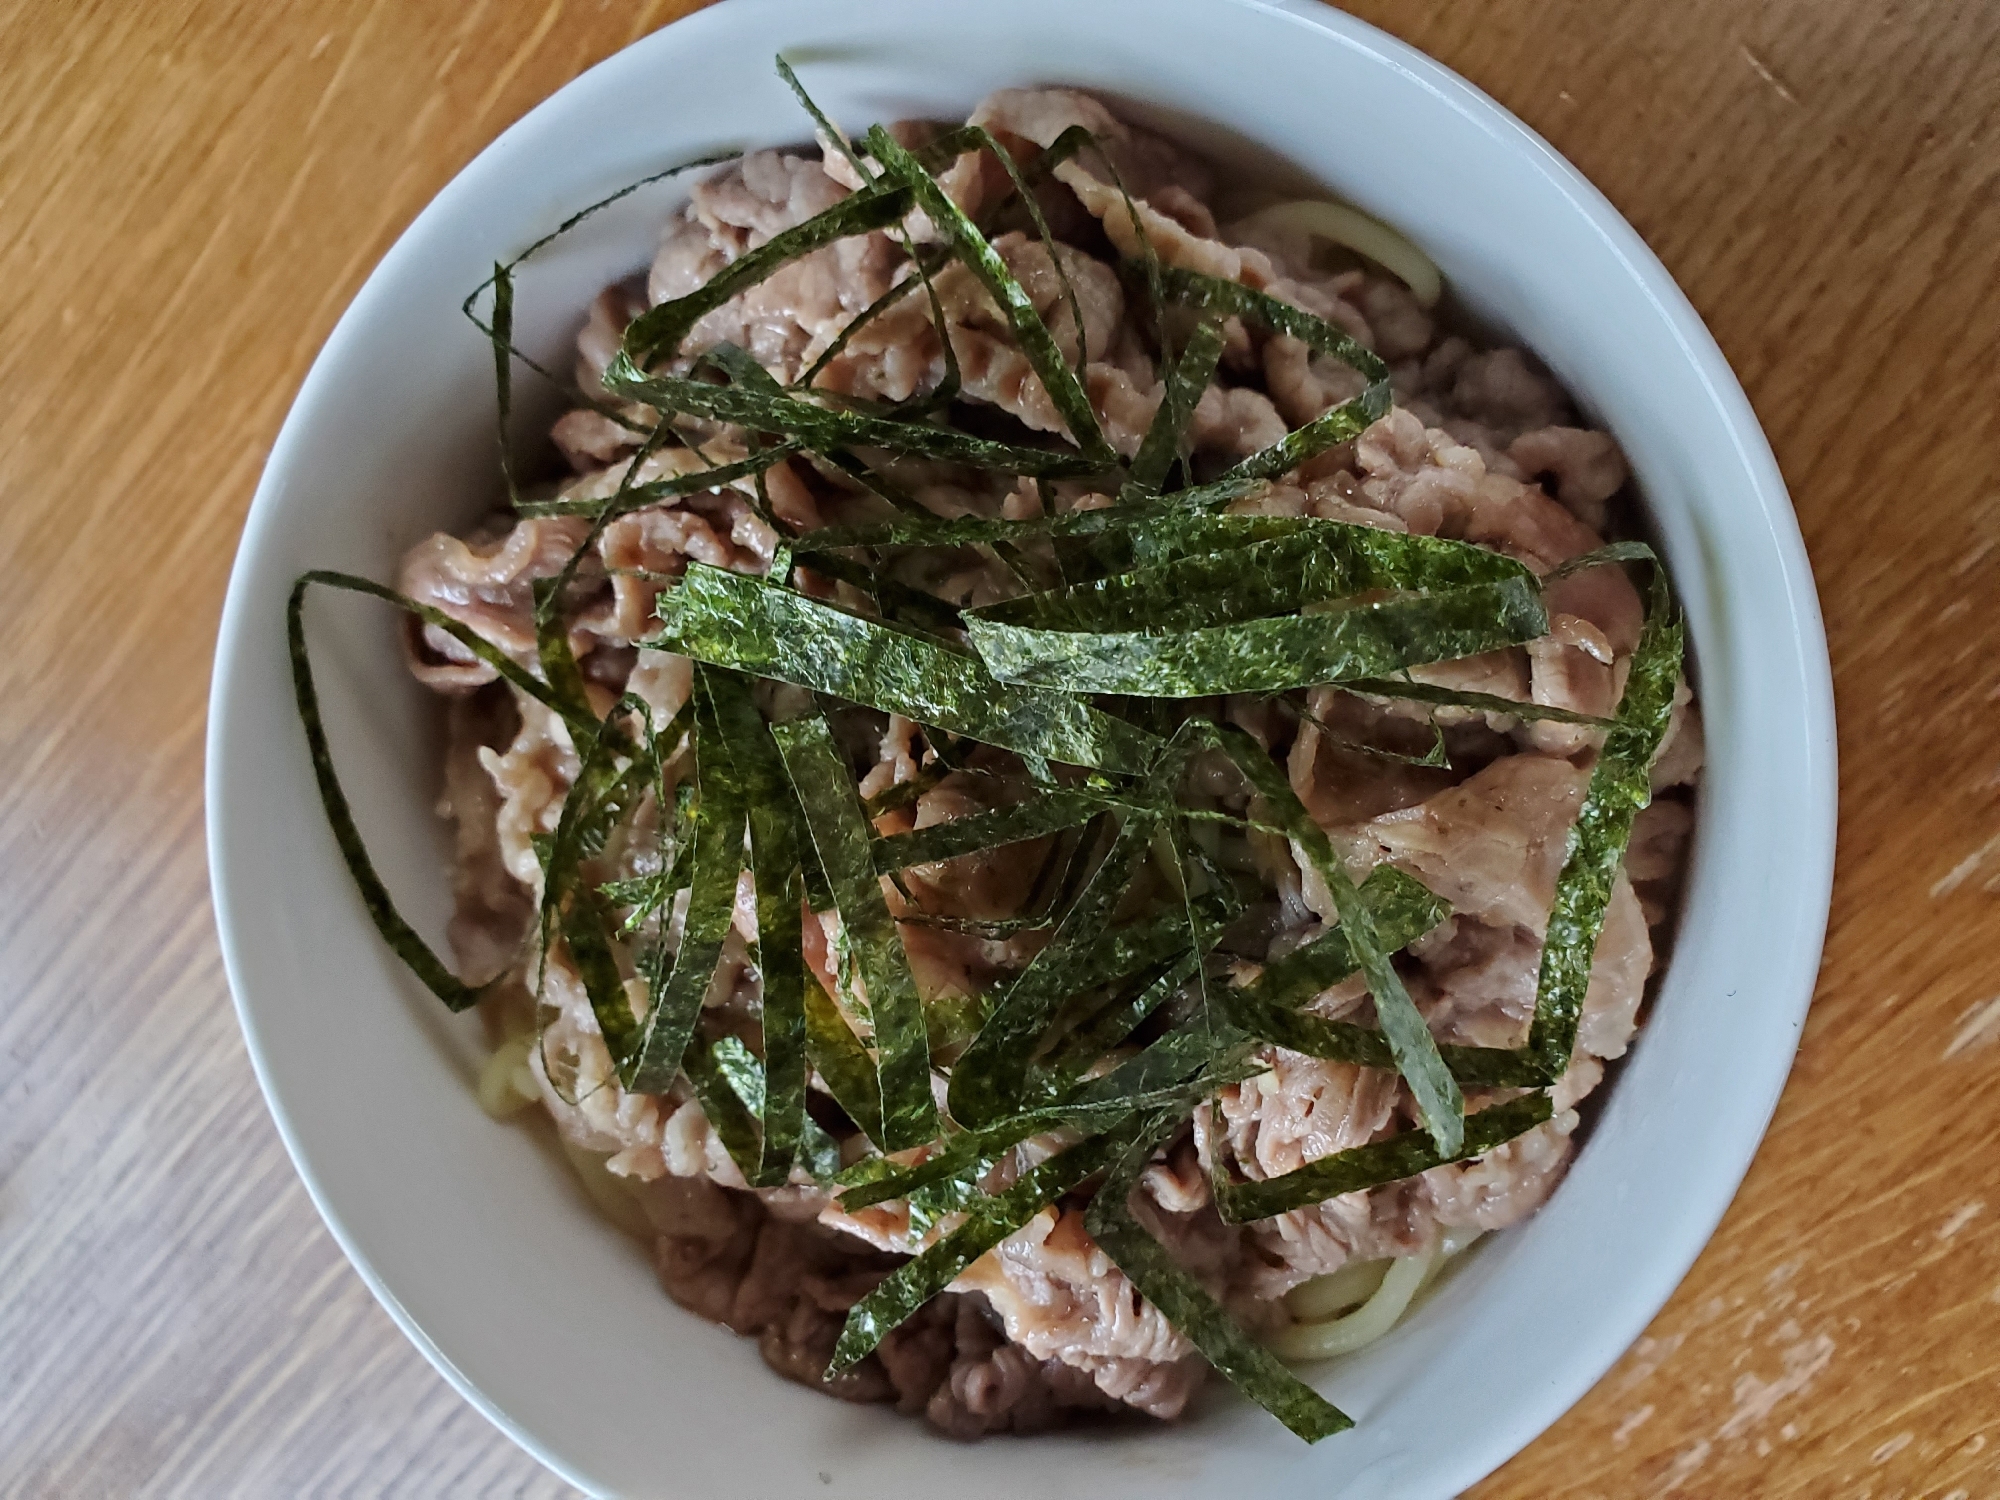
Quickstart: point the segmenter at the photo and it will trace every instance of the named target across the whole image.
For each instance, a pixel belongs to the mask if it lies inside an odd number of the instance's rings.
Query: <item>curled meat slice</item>
[[[1553,477],[1556,498],[1586,525],[1601,533],[1607,522],[1607,502],[1623,487],[1629,472],[1622,452],[1608,433],[1571,427],[1553,426],[1525,431],[1508,446],[1507,455],[1526,478]]]
[[[977,105],[969,122],[986,127],[1004,141],[1011,137],[1042,147],[1050,146],[1066,131],[1077,126],[1089,131],[1127,190],[1142,198],[1172,187],[1195,199],[1206,199],[1214,186],[1209,168],[1165,139],[1120,120],[1095,97],[1075,90],[1018,88],[998,90]]]
[[[1038,1359],[1053,1359],[1087,1372],[1101,1392],[1156,1417],[1176,1417],[1199,1384],[1206,1367],[1183,1335],[1154,1307],[1140,1298],[1128,1279],[1086,1233],[1079,1210],[1049,1208],[965,1271],[953,1289],[983,1292],[1001,1318],[1008,1337]]]
[[[1212,1168],[1220,1156],[1252,1181],[1281,1176],[1322,1157],[1368,1143],[1390,1124],[1401,1087],[1394,1073],[1301,1056],[1273,1046],[1262,1053],[1271,1070],[1223,1090],[1196,1118],[1196,1142],[1203,1164]],[[1390,1210],[1387,1197],[1360,1191],[1248,1225],[1247,1254],[1235,1274],[1240,1287],[1256,1298],[1272,1298],[1309,1277],[1337,1269],[1352,1253],[1368,1257],[1390,1253],[1422,1236],[1398,1207]]]
[[[440,531],[407,552],[399,570],[398,589],[419,603],[427,604],[469,627],[524,665],[536,659],[532,587],[535,580],[556,577],[588,533],[589,522],[572,517],[519,520],[503,533],[466,540]],[[439,690],[466,689],[493,681],[498,674],[447,633],[429,625],[414,625],[406,640],[412,671],[427,685]],[[580,632],[572,631],[572,647],[589,647]]]
[[[1549,1120],[1475,1161],[1434,1168],[1419,1180],[1438,1224],[1494,1230],[1513,1225],[1541,1206],[1559,1181],[1572,1150],[1579,1117],[1573,1109],[1565,1109]]]
[[[852,318],[889,290],[904,253],[886,234],[876,231],[845,238],[787,262],[769,277],[700,318],[681,347],[686,356],[725,342],[746,350],[781,379],[793,380]],[[697,185],[686,208],[669,229],[649,275],[648,295],[655,305],[699,289],[726,264],[837,203],[846,191],[817,161],[774,151],[759,151]]]

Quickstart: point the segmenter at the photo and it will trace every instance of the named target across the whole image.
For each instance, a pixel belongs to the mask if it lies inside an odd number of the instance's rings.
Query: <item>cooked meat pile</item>
[[[1038,190],[1075,303],[1036,234],[1002,234],[995,247],[1074,361],[1110,444],[1131,458],[1162,396],[1152,347],[1115,264],[1148,244],[1163,262],[1250,285],[1342,327],[1392,366],[1396,406],[1356,440],[1318,456],[1234,507],[1463,539],[1509,554],[1541,574],[1596,547],[1630,502],[1624,459],[1529,355],[1448,333],[1402,284],[1363,264],[1330,265],[1303,231],[1231,232],[1212,167],[1070,90],[1004,90],[972,115],[1023,161],[1076,124],[1096,134],[1123,187],[1088,157],[1071,158]],[[658,1096],[623,1091],[568,952],[532,948],[542,875],[534,840],[553,831],[579,762],[564,724],[438,630],[412,630],[414,672],[452,702],[444,810],[457,826],[455,946],[465,973],[518,977],[490,1008],[498,1032],[541,1031],[530,1065],[543,1103],[566,1141],[630,1186],[654,1231],[659,1281],[679,1303],[751,1336],[781,1374],[818,1385],[846,1310],[893,1266],[941,1232],[896,1201],[850,1213],[801,1174],[786,1188],[750,1190],[683,1082]],[[1209,1200],[1214,1151],[1261,1178],[1408,1127],[1415,1110],[1398,1076],[1267,1048],[1268,1072],[1224,1090],[1147,1169],[1134,1211],[1253,1330],[1285,1324],[1284,1292],[1348,1262],[1421,1252],[1450,1225],[1499,1229],[1534,1211],[1563,1174],[1585,1099],[1627,1048],[1676,896],[1702,753],[1699,716],[1684,685],[1597,949],[1576,1056],[1555,1092],[1555,1118],[1481,1159],[1241,1227],[1224,1225]],[[1601,736],[1588,728],[1471,708],[1368,700],[1326,686],[1278,698],[1218,699],[1212,712],[1267,745],[1357,876],[1384,860],[1423,880],[1455,913],[1396,961],[1439,1041],[1510,1048],[1525,1041],[1552,891]],[[827,1390],[852,1400],[893,1402],[957,1436],[1040,1429],[1079,1411],[1179,1415],[1208,1367],[1092,1241],[1073,1198],[1042,1212]],[[600,295],[577,340],[576,380],[590,399],[554,425],[571,497],[613,494],[655,417],[622,426],[600,379],[628,322],[858,187],[851,162],[824,141],[822,154],[760,151],[702,181],[670,223],[648,274]],[[654,601],[690,560],[762,573],[779,541],[743,481],[623,515],[599,537],[570,639],[601,711],[630,691],[666,720],[689,698],[691,663],[635,644],[655,628]],[[827,363],[818,386],[849,396],[900,401],[944,378],[948,338],[962,374],[961,402],[1042,434],[1066,428],[982,285],[955,262],[934,276],[942,329],[925,295],[906,296]],[[809,254],[700,320],[681,356],[730,342],[786,383],[798,380],[850,321],[913,271],[911,253],[937,237],[919,211],[898,229],[854,236]],[[1598,568],[1549,585],[1551,633],[1522,647],[1413,670],[1418,681],[1607,716],[1615,711],[1644,611],[1619,568]],[[533,583],[557,574],[590,529],[586,519],[505,516],[466,536],[434,535],[406,555],[399,586],[534,664]],[[1202,394],[1190,427],[1194,474],[1214,474],[1357,393],[1361,377],[1300,341],[1230,323],[1218,377]],[[1037,484],[946,463],[870,454],[875,465],[935,515],[1024,517],[1109,503],[1084,480]],[[1272,890],[1253,939],[1229,953],[1239,977],[1318,934],[1335,916],[1326,886],[1282,838],[1250,832],[1237,853]],[[904,923],[902,932],[923,997],[978,994],[1021,968],[1041,939]],[[909,872],[907,898],[927,911],[984,919],[1018,912],[1040,856],[1033,842]],[[767,472],[768,514],[800,531],[848,519],[860,498],[821,468],[793,458]],[[747,871],[706,1022],[756,1036],[755,897]],[[920,775],[933,753],[908,721],[875,714],[849,743],[864,798]],[[952,774],[877,822],[882,833],[931,824],[992,805],[990,780]],[[642,480],[744,457],[741,430],[689,423],[688,445],[645,454]],[[923,587],[959,605],[1005,598],[1011,581],[973,553]],[[992,156],[967,154],[941,180],[975,217],[1012,186]],[[605,876],[647,874],[651,801],[598,860]],[[1367,1021],[1371,1005],[1359,976],[1321,993],[1314,1014]],[[807,961],[833,995],[835,918],[807,925]],[[1063,1144],[1038,1136],[995,1164],[986,1185],[1002,1184]],[[905,122],[891,133],[910,146],[940,127]],[[1418,763],[1440,733],[1450,765]]]

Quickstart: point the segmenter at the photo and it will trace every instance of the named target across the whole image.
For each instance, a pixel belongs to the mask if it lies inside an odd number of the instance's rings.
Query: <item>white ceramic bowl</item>
[[[1577,1399],[1639,1332],[1695,1258],[1744,1174],[1787,1073],[1816,972],[1832,869],[1834,746],[1828,663],[1808,565],[1779,473],[1744,395],[1688,302],[1628,225],[1571,167],[1486,97],[1416,52],[1311,0],[1289,7],[1216,0],[732,0],[653,35],[575,81],[504,134],[435,199],[386,257],[327,342],[278,439],[250,513],[221,626],[210,723],[207,814],[217,920],[249,1050],[287,1146],[333,1234],[400,1326],[470,1401],[551,1468],[597,1494],[738,1500],[807,1495],[893,1500],[1061,1493],[1111,1500],[1237,1493],[1414,1499],[1452,1494],[1503,1462]],[[584,203],[659,166],[719,147],[797,142],[808,134],[771,61],[783,48],[838,120],[959,115],[994,86],[1061,81],[1104,91],[1227,156],[1254,143],[1412,235],[1467,300],[1535,348],[1623,444],[1644,487],[1688,614],[1707,719],[1709,761],[1682,938],[1652,1015],[1565,1184],[1539,1216],[1495,1240],[1391,1338],[1316,1379],[1360,1426],[1311,1449],[1226,1395],[1175,1428],[956,1446],[881,1408],[852,1408],[779,1380],[746,1342],[681,1311],[658,1291],[642,1250],[587,1211],[558,1158],[482,1115],[468,1086],[475,1043],[399,966],[372,931],[327,834],[294,713],[281,634],[284,594],[301,569],[331,565],[387,579],[406,544],[474,516],[495,499],[490,354],[456,308],[489,267]],[[318,602],[311,631],[335,752],[379,866],[416,921],[440,933],[448,900],[435,798],[437,709],[403,671],[388,611],[366,603]],[[558,361],[594,292],[646,262],[675,187],[639,194],[535,262],[519,287],[523,344]]]

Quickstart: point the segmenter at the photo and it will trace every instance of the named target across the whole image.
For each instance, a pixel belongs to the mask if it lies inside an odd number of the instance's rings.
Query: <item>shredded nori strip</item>
[[[1226,727],[1212,730],[1212,742],[1225,752],[1274,811],[1294,842],[1302,849],[1329,890],[1352,955],[1375,1001],[1378,1019],[1399,1069],[1416,1099],[1426,1129],[1446,1153],[1457,1150],[1463,1135],[1463,1095],[1439,1053],[1437,1043],[1391,964],[1371,914],[1324,831],[1301,804],[1284,771],[1243,731]]]
[[[1446,1150],[1423,1130],[1409,1130],[1389,1138],[1323,1157],[1278,1177],[1241,1183],[1219,1182],[1215,1189],[1216,1205],[1225,1222],[1242,1223],[1272,1217],[1350,1193],[1415,1176],[1440,1165],[1481,1156],[1551,1118],[1554,1106],[1547,1092],[1534,1092],[1502,1104],[1492,1105],[1464,1118],[1460,1140]]]
[[[1392,398],[1388,369],[1381,359],[1344,332],[1311,313],[1237,283],[1170,266],[1160,273],[1166,298],[1203,312],[1237,316],[1263,325],[1267,330],[1303,340],[1316,352],[1332,356],[1360,372],[1368,382],[1361,394],[1335,407],[1230,469],[1224,478],[1270,478],[1288,472],[1315,455],[1355,437],[1388,412]]]
[[[1047,327],[1030,299],[987,239],[916,158],[899,145],[879,124],[866,137],[869,152],[899,181],[936,228],[955,245],[959,257],[1000,308],[1012,328],[1019,345],[1089,465],[1101,468],[1116,463],[1117,456],[1105,441],[1089,398],[1076,374],[1063,359]],[[1005,158],[1007,153],[994,142],[995,153]],[[1081,314],[1078,308],[1078,335],[1082,335]],[[948,330],[940,327],[940,336],[948,338]]]
[[[645,372],[656,362],[673,356],[696,322],[743,291],[753,287],[790,262],[840,240],[896,224],[906,215],[914,200],[906,189],[868,189],[847,195],[814,217],[783,231],[729,263],[693,292],[654,306],[633,320],[603,378],[606,388],[633,400],[648,400],[642,392]]]
[[[838,1008],[812,973],[807,973],[805,990],[806,1045],[808,1057],[829,1093],[876,1147],[882,1149],[883,1134],[881,1096],[875,1063]]]
[[[1072,764],[1130,773],[1144,772],[1158,743],[1155,737],[1072,696],[1029,690],[1002,690],[975,657],[941,640],[871,620],[758,579],[690,562],[682,586],[659,599],[662,635],[646,643],[702,660],[795,684],[993,744]]]
[[[287,604],[288,646],[296,703],[322,804],[337,846],[373,924],[393,952],[451,1011],[465,1011],[484,997],[490,986],[472,986],[459,979],[403,918],[372,863],[335,770],[321,715],[304,634],[303,605],[307,590],[314,582],[369,593],[421,613],[422,607],[374,584],[342,574],[319,571],[305,573],[294,585]]]
[[[1133,872],[1146,853],[1159,826],[1156,818],[1136,813],[1128,816],[1110,851],[1067,912],[1052,939],[1023,972],[1008,985],[983,1028],[952,1070],[948,1094],[952,1117],[969,1129],[991,1124],[1019,1106],[1025,1093],[1029,1051],[1064,999],[1074,992],[1072,972],[1091,957]]]
[[[757,963],[762,982],[763,1070],[767,1088],[761,1162],[754,1174],[746,1174],[752,1186],[777,1186],[786,1182],[806,1124],[807,1026],[801,925],[803,882],[797,812],[785,766],[770,729],[751,698],[749,680],[709,666],[697,674],[698,690],[706,693],[747,804],[752,867],[757,905]]]
[[[1346,680],[1338,684],[1342,691],[1364,696],[1406,700],[1439,706],[1458,707],[1511,715],[1524,721],[1546,721],[1572,724],[1594,728],[1610,728],[1614,721],[1552,706],[1490,694],[1463,690],[1392,678]]]
[[[1372,591],[1438,591],[1487,584],[1535,582],[1531,569],[1503,555],[1465,543],[1336,521],[1311,520],[1283,534],[1220,551],[1207,551],[1082,584],[968,610],[968,620],[1060,631],[1110,631],[1181,632],[1287,614]]]
[[[879,448],[887,451],[1047,477],[1086,475],[1101,471],[1109,462],[1071,449],[1011,444],[920,421],[905,421],[826,407],[801,397],[777,395],[673,375],[644,376],[636,373],[620,377],[619,393],[661,411],[730,423],[777,435],[819,452],[855,447]]]
[[[1668,727],[1683,654],[1683,625],[1675,615],[1663,568],[1653,568],[1648,614],[1634,655],[1615,721],[1592,772],[1584,802],[1571,829],[1545,937],[1529,1045],[1550,1081],[1566,1069],[1573,1051],[1597,943],[1637,813],[1651,802],[1650,772]]]
[[[721,1054],[728,1043],[743,1046],[735,1037],[726,1037],[707,1045],[697,1038],[686,1050],[681,1064],[711,1129],[722,1143],[746,1181],[756,1181],[764,1154],[756,1107],[737,1089],[735,1079]]]
[[[709,695],[696,686],[694,779],[697,799],[693,827],[689,903],[671,969],[653,989],[640,1038],[632,1053],[619,1062],[620,1083],[630,1092],[663,1093],[672,1084],[718,964],[733,915],[738,874],[743,866],[747,809]]]
[[[1133,1217],[1128,1200],[1153,1149],[1178,1126],[1177,1119],[1156,1120],[1113,1170],[1086,1210],[1086,1230],[1139,1291],[1239,1390],[1310,1444],[1353,1426],[1353,1420],[1296,1377],[1278,1357],[1246,1333],[1217,1301],[1190,1276]]]
[[[962,1226],[895,1270],[850,1310],[825,1376],[829,1380],[871,1353],[888,1333],[949,1286],[971,1263],[1027,1223],[1035,1214],[1106,1167],[1126,1145],[1125,1134],[1116,1132],[1087,1139],[1042,1162],[1000,1195],[974,1204]]]
[[[1547,614],[1534,584],[1522,578],[1300,615],[1257,619],[1167,634],[1144,631],[1074,631],[1022,628],[967,614],[966,631],[988,669],[1001,681],[1077,694],[1104,693],[1143,697],[1191,698],[1230,693],[1270,693],[1470,656],[1533,639],[1547,632]]]
[[[1355,973],[1358,967],[1345,927],[1337,925],[1265,966],[1256,978],[1232,992],[1273,1008],[1293,1009]],[[1390,865],[1380,865],[1360,884],[1357,894],[1373,918],[1377,938],[1385,952],[1396,952],[1425,934],[1450,915],[1451,907],[1417,880]]]
[[[876,869],[884,874],[914,866],[935,863],[1081,826],[1104,810],[1103,800],[1089,793],[1057,791],[1025,803],[938,823],[874,840],[873,856]]]
[[[749,458],[663,479],[634,484],[620,490],[611,497],[596,499],[565,499],[560,497],[543,501],[521,500],[515,507],[523,517],[579,516],[612,518],[659,503],[665,499],[724,489],[735,479],[756,477],[798,450],[796,444],[780,443],[762,448]]]
[[[1163,383],[1161,400],[1129,470],[1127,482],[1119,497],[1121,503],[1134,503],[1159,492],[1175,462],[1182,459],[1184,435],[1200,398],[1213,377],[1224,343],[1224,322],[1221,318],[1204,317],[1197,325]]]
[[[935,1138],[938,1128],[925,1017],[905,952],[870,853],[870,834],[848,769],[823,718],[811,714],[777,727],[774,732],[843,927],[843,936],[865,990],[874,1031],[882,1116],[882,1147],[889,1151],[907,1149]]]

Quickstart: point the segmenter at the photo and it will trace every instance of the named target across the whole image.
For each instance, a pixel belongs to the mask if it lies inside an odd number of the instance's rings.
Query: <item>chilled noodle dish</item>
[[[449,1007],[481,1009],[496,1045],[478,1088],[493,1114],[543,1108],[595,1201],[646,1242],[672,1298],[749,1336],[778,1372],[854,1401],[890,1402],[956,1436],[1042,1429],[1084,1412],[1179,1417],[1211,1368],[1308,1442],[1351,1425],[1292,1366],[1354,1351],[1388,1331],[1470,1241],[1533,1213],[1562,1177],[1588,1097],[1627,1048],[1679,891],[1702,748],[1666,576],[1638,540],[1624,459],[1529,356],[1468,337],[1428,260],[1393,231],[1339,204],[1256,199],[1197,158],[1066,89],[1002,90],[959,127],[907,122],[842,136],[780,64],[816,124],[820,148],[703,163],[646,276],[608,288],[589,309],[555,445],[571,473],[539,484],[503,441],[514,382],[536,367],[511,347],[516,258],[467,302],[495,346],[507,507],[466,535],[437,534],[408,552],[395,589],[340,573],[302,577],[288,619],[301,714],[332,827],[382,935]],[[413,671],[449,701],[443,810],[456,827],[454,966],[426,948],[374,873],[334,775],[305,648],[312,585],[369,593],[405,611]]]

